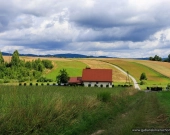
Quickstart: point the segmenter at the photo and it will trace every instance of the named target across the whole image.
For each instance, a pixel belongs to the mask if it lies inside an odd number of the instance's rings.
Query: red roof
[[[112,82],[112,70],[110,69],[84,69],[83,72],[82,77],[82,81],[99,82]]]
[[[83,77],[70,77],[69,81],[67,82],[70,83],[81,83],[82,81],[81,82],[82,78]]]

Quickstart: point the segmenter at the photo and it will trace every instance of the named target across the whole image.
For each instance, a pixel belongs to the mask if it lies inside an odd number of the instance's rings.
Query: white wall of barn
[[[108,82],[83,82],[83,83],[85,87],[89,87],[89,83],[90,84],[92,88],[93,87],[96,85],[99,87],[101,87],[102,84],[104,88],[105,87],[106,87],[108,84],[111,89],[112,87],[112,83]]]

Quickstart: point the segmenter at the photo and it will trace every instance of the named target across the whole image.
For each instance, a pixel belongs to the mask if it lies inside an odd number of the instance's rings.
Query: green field
[[[68,73],[70,77],[82,76],[82,70],[87,67],[87,65],[79,61],[73,60],[71,61],[54,61],[57,66],[57,67],[47,74],[45,76],[50,79],[56,80],[56,77],[61,69],[66,69],[66,70]]]
[[[117,59],[113,60],[103,60],[105,61],[118,66],[124,70],[124,71],[128,71],[130,75],[131,74],[139,83],[140,81],[140,76],[142,72],[146,73],[147,78],[147,82],[146,80],[148,86],[157,85],[164,85],[162,86],[168,85],[166,84],[170,82],[170,79],[169,78],[154,70],[153,69],[139,63],[131,61],[126,60],[122,60]]]

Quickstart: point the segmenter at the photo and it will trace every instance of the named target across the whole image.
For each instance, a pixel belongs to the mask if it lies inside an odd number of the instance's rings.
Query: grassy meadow
[[[148,83],[145,85],[149,86],[158,85],[163,86],[165,87],[170,81],[170,79],[162,74],[151,68],[147,66],[140,63],[139,63],[132,61],[120,59],[113,59],[109,60],[105,59],[104,61],[105,61],[118,66],[124,70],[129,72],[129,74],[131,74],[139,83],[140,81],[140,76],[142,72],[146,73],[147,79],[146,83]],[[146,86],[140,86],[143,88]]]
[[[82,70],[87,67],[87,65],[79,61],[74,60],[70,60],[68,61],[55,61],[55,68],[47,73],[45,76],[50,79],[56,80],[56,77],[61,69],[64,69],[62,68],[66,69],[66,70],[70,77],[81,76],[82,76]]]
[[[146,93],[142,91],[138,91],[131,88],[124,88],[120,87],[110,88],[102,88],[68,87],[46,86],[2,86],[0,90],[0,135],[14,135],[23,134],[27,135],[38,134],[49,134],[72,135],[88,135],[93,133],[102,132],[106,135],[109,135],[113,133],[121,135],[128,134],[133,134],[132,129],[143,128],[168,128],[169,124],[170,112],[170,106],[169,108],[170,101],[169,99],[170,95],[169,91],[165,92],[154,92]],[[135,134],[141,134],[138,132]]]
[[[96,88],[74,87],[67,87],[45,86],[2,86],[0,90],[0,134],[4,135],[11,134],[11,135],[16,134],[53,134],[74,135],[82,133],[90,128],[98,122],[106,118],[113,113],[119,112],[119,106],[121,109],[124,105],[122,106],[118,104],[119,102],[123,103],[127,96],[134,95],[137,91],[131,88],[127,89],[117,88]],[[113,107],[117,105],[117,107]]]

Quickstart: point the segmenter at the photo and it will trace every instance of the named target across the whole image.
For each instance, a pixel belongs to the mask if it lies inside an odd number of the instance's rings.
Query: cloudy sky
[[[17,49],[21,53],[44,54],[52,54],[71,53],[100,56],[101,55],[116,57],[145,57],[157,55],[163,57],[167,57],[170,52],[170,0],[47,0],[49,1],[41,0],[0,0],[0,50],[3,52],[12,52]]]

